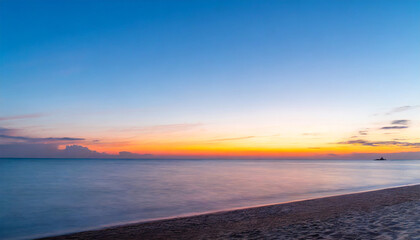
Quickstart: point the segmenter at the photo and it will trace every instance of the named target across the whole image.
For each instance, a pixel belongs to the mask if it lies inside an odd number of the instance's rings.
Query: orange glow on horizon
[[[209,157],[248,157],[256,156],[261,157],[299,158],[297,157],[307,158],[319,156],[325,156],[333,154],[338,156],[356,153],[360,154],[379,153],[392,153],[416,151],[419,148],[391,146],[374,146],[348,145],[329,144],[329,146],[319,147],[290,147],[286,148],[276,147],[257,147],[221,145],[186,145],[178,144],[170,145],[160,144],[154,145],[118,144],[114,145],[110,144],[105,146],[97,145],[87,145],[89,149],[101,152],[105,152],[111,154],[117,154],[122,151],[140,154],[151,154],[159,156],[186,156]]]

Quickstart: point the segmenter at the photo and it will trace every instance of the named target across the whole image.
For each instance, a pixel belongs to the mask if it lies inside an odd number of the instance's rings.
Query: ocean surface
[[[0,239],[24,239],[98,228],[109,225],[200,213],[319,197],[411,184],[420,183],[420,160],[369,161],[363,160],[196,160],[105,160],[71,159],[0,159]]]

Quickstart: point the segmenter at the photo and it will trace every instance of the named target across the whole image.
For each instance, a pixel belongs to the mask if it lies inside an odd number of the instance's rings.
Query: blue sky
[[[234,137],[260,132],[286,135],[292,137],[298,133],[288,133],[290,128],[317,131],[331,126],[343,134],[325,137],[325,142],[336,141],[363,126],[392,121],[391,117],[378,119],[375,114],[383,113],[402,106],[416,106],[420,104],[420,1],[7,1],[1,0],[0,8],[0,116],[9,117],[35,114],[41,117],[2,121],[0,127],[11,129],[20,129],[20,133],[33,137],[84,137],[93,139],[110,138],[108,130],[159,125],[184,124],[203,124],[205,134],[217,137]],[[418,111],[400,117],[409,118],[415,130]],[[417,129],[408,134],[412,141]],[[129,135],[124,140],[138,137]],[[156,140],[156,144],[163,144],[162,140]]]

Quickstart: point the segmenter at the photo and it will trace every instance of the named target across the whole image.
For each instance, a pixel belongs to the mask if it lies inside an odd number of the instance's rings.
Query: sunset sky
[[[234,0],[222,1],[40,1],[0,0],[0,157],[219,158],[248,158],[369,159],[384,156],[395,159],[420,158],[420,1],[278,1]]]

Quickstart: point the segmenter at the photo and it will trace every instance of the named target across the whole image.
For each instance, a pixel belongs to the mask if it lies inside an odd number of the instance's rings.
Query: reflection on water
[[[2,159],[0,165],[0,238],[21,238],[82,230],[110,224],[218,210],[288,201],[330,195],[416,183],[420,183],[420,160],[410,161],[336,161],[328,160],[322,161],[304,160],[300,161],[248,160],[85,160],[55,159]]]

